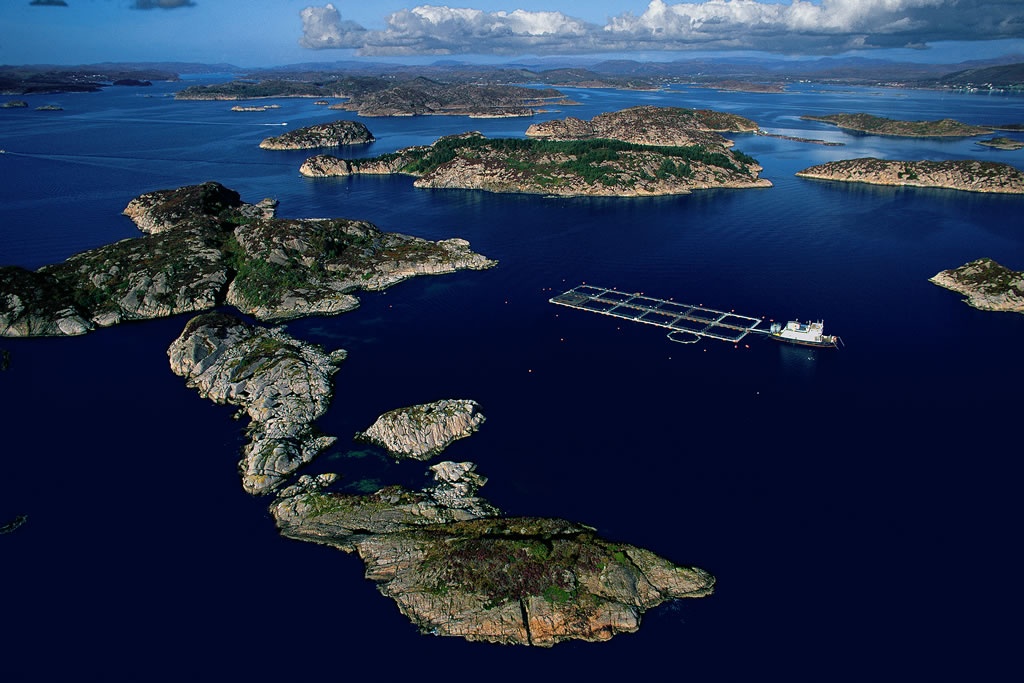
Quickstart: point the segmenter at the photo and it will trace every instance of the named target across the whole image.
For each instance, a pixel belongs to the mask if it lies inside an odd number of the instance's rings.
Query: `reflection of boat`
[[[823,330],[823,321],[802,323],[798,321],[788,321],[784,327],[779,323],[772,323],[770,330],[770,337],[779,341],[808,346],[837,348],[841,341],[839,337],[834,335],[824,335]]]

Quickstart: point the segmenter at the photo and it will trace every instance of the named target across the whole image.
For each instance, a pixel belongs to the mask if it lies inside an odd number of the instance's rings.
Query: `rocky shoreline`
[[[901,161],[870,158],[860,158],[830,162],[805,169],[796,173],[797,177],[845,182],[865,183],[879,185],[937,188],[986,193],[1024,194],[1024,173],[1010,165],[992,162],[971,160],[939,161]]]
[[[1024,313],[1024,273],[1007,268],[989,258],[981,258],[956,268],[942,271],[928,280],[932,283],[963,295],[965,303],[980,310]]]

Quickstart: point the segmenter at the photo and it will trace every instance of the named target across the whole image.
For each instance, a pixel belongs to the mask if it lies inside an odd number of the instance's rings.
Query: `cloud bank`
[[[305,8],[301,13],[303,34],[299,44],[310,49],[355,49],[359,55],[378,56],[475,54],[574,54],[621,51],[751,50],[798,54],[833,54],[856,49],[907,47],[924,48],[931,42],[949,40],[971,41],[1024,37],[1024,3],[1019,0],[822,0],[819,5],[807,0],[794,0],[789,4],[770,4],[756,0],[709,0],[674,4],[653,0],[641,15],[626,13],[610,18],[604,26],[577,19],[557,11],[526,11],[496,12],[425,5],[389,14],[384,30],[369,30],[343,18],[333,5]]]

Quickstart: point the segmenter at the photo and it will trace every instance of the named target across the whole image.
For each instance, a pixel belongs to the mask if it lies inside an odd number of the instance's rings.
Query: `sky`
[[[316,2],[309,0],[0,0],[0,64],[84,64],[105,62],[176,61],[232,64],[247,67],[353,59],[413,63],[450,59],[487,62],[564,57],[606,58],[614,56],[653,61],[736,54],[790,58],[846,55],[946,63],[1024,53],[1024,0],[586,0],[463,0],[435,5],[398,0]]]

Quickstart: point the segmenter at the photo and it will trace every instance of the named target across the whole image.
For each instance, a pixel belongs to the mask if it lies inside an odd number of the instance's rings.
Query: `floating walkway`
[[[583,284],[549,299],[551,303],[669,329],[668,339],[680,343],[695,343],[704,337],[729,342],[738,342],[749,334],[771,335],[770,329],[758,327],[763,319],[645,296],[639,293],[631,293]]]

